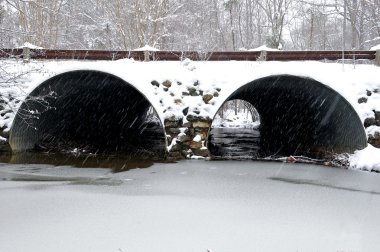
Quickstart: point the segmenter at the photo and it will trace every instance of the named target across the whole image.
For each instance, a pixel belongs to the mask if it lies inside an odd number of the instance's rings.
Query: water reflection
[[[259,153],[260,131],[256,128],[212,128],[209,134],[208,147],[213,159],[234,159],[238,160],[245,159],[255,159],[259,158]]]
[[[107,168],[112,169],[113,172],[120,172],[138,168],[147,168],[158,162],[163,162],[163,159],[144,158],[144,156],[120,154],[92,154],[64,153],[30,152],[25,152],[23,153],[12,154],[6,153],[0,154],[0,163],[21,164],[46,164],[58,166],[70,166],[78,168]]]

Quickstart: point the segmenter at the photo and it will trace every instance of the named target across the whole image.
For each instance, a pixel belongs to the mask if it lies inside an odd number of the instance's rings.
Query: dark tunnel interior
[[[296,155],[316,158],[324,158],[340,153],[351,153],[358,149],[363,149],[367,144],[366,135],[361,120],[352,106],[342,96],[332,89],[313,79],[286,75],[279,75],[262,78],[249,83],[236,90],[226,101],[241,99],[252,104],[259,112],[261,121],[260,128],[259,157]],[[210,147],[211,156],[213,151]]]
[[[74,71],[58,75],[44,82],[31,93],[18,111],[11,130],[10,143],[13,151],[18,151],[42,149],[55,150],[67,150],[75,148],[98,153],[113,152],[135,155],[139,151],[148,156],[163,156],[165,152],[165,135],[162,125],[158,123],[147,123],[147,112],[151,107],[150,103],[142,94],[129,84],[117,77],[106,73],[95,71]]]

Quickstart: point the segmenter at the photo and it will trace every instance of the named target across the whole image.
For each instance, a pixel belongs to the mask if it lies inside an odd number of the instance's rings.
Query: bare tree
[[[259,4],[262,10],[265,12],[271,33],[267,40],[267,44],[275,48],[278,48],[283,40],[283,31],[286,21],[286,17],[292,2],[292,0],[262,0]]]

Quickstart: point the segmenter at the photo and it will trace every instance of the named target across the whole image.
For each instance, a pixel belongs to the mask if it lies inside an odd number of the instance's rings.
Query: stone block
[[[172,152],[181,151],[182,148],[181,148],[180,144],[175,143],[174,146],[173,144],[169,152],[171,153]]]
[[[212,120],[211,118],[207,117],[206,118],[204,117],[192,114],[188,114],[190,115],[187,115],[186,119],[191,122],[199,121],[202,122],[206,122],[211,124]]]
[[[168,143],[171,143],[172,142],[172,138],[171,135],[166,135],[166,139]]]
[[[182,132],[178,129],[180,128],[166,128],[166,131],[171,134],[175,134],[173,135],[178,134]]]
[[[375,120],[380,121],[380,111],[374,111],[375,116]]]
[[[155,80],[154,80],[150,83],[154,86],[159,87],[160,86],[159,82],[158,82]]]
[[[168,156],[170,160],[171,159],[178,159],[183,157],[181,153],[181,151],[175,151],[173,152],[169,152]]]
[[[358,103],[360,104],[365,103],[367,103],[368,99],[366,97],[362,97],[358,99]]]
[[[203,129],[197,128],[196,127],[195,132],[196,135],[200,135],[200,136],[202,140],[206,140],[207,138],[207,129],[206,131]]]
[[[376,121],[374,117],[373,119],[372,117],[370,118],[366,118],[364,122],[364,127],[366,128],[371,126],[376,125]]]
[[[182,103],[182,99],[181,99],[178,98],[174,100],[174,103],[177,104],[181,104]]]
[[[161,84],[167,88],[170,88],[172,86],[172,82],[168,80],[166,80]]]
[[[193,125],[194,128],[209,128],[210,126],[211,125],[207,122],[198,121],[194,121],[192,125]]]
[[[380,148],[380,132],[375,132],[374,135],[370,134],[368,138],[368,143],[369,143],[375,147],[378,148]]]
[[[169,128],[178,127],[180,126],[179,121],[169,121],[165,120],[164,125],[165,127]]]
[[[214,96],[210,94],[206,94],[202,96],[202,98],[204,102],[204,103],[208,104],[208,103],[213,97]]]
[[[192,127],[192,123],[191,122],[187,122],[183,124],[183,127],[189,128]]]
[[[179,134],[177,138],[177,141],[181,143],[190,141],[190,137],[188,135],[184,134]]]
[[[201,142],[191,141],[190,143],[190,147],[193,151],[193,153],[195,149],[200,149],[202,146],[202,142],[200,141]]]
[[[182,112],[185,117],[188,113],[189,109],[189,108],[190,107],[187,107],[183,109]]]
[[[209,156],[209,152],[207,148],[202,148],[200,149],[194,149],[193,151],[194,155],[198,156],[207,157]]]

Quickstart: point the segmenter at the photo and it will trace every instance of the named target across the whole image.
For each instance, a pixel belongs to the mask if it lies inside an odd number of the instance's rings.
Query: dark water
[[[0,152],[0,163],[23,164],[35,164],[64,165],[82,168],[110,168],[115,172],[119,172],[137,168],[146,168],[151,166],[155,163],[167,162],[165,159],[165,141],[155,128],[147,128],[145,134],[144,143],[137,146],[131,146],[129,151],[117,152],[96,152],[96,150],[78,148],[74,151],[73,147],[60,149],[54,148],[48,150],[44,149],[36,151],[13,154]],[[218,160],[248,160],[287,161],[287,157],[274,156],[264,157],[260,153],[260,149],[259,145],[260,139],[260,133],[258,129],[254,128],[214,128],[210,131],[208,143],[211,159]],[[297,162],[321,164],[331,166],[347,166],[346,161],[331,159],[314,159],[302,156],[296,156]]]
[[[0,163],[21,164],[35,164],[64,165],[82,168],[110,168],[115,172],[119,172],[137,168],[146,168],[151,166],[155,163],[165,162],[165,137],[162,133],[162,127],[159,125],[147,125],[140,131],[140,141],[134,144],[126,142],[122,151],[108,150],[105,148],[101,151],[90,145],[87,146],[80,143],[70,142],[43,141],[37,144],[35,149],[31,151],[12,154],[8,152],[0,152]]]
[[[311,155],[295,155],[291,156],[296,160],[288,160],[289,156],[284,156],[276,154],[271,155],[267,155],[260,150],[260,132],[258,128],[211,128],[208,141],[208,146],[212,160],[256,160],[265,161],[294,162],[301,163],[318,164],[328,166],[347,167],[349,164],[346,158],[341,155],[328,156],[321,158],[316,158]]]
[[[21,164],[39,164],[60,165],[60,166],[64,165],[81,168],[109,168],[116,172],[125,171],[136,168],[147,168],[156,163],[164,162],[163,159],[158,159],[146,158],[139,156],[116,154],[89,154],[59,153],[37,152],[27,152],[23,153],[13,154],[6,153],[0,154],[0,163]]]
[[[211,128],[208,141],[208,147],[212,157],[216,159],[255,159],[259,157],[259,149],[260,133],[258,129],[254,128]]]

